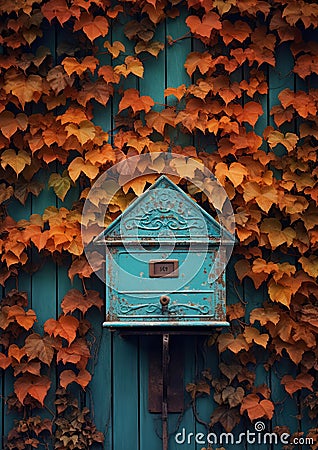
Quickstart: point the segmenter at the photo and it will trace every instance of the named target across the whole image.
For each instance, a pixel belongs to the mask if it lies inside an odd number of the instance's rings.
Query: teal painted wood
[[[147,450],[151,448],[153,450],[162,450],[162,441],[161,439],[162,435],[161,414],[157,413],[148,413],[148,386],[149,364],[149,360],[148,358],[149,352],[154,345],[158,345],[158,339],[160,342],[160,336],[150,337],[152,336],[140,336],[139,341],[139,371],[140,375],[139,396],[139,407],[140,415],[139,420],[140,426],[139,430],[140,444],[139,450]]]
[[[169,36],[178,41],[169,46],[167,39],[166,42],[165,52],[166,58],[166,83],[165,88],[171,87],[175,88],[183,84],[187,86],[191,83],[191,79],[186,72],[184,68],[184,64],[186,60],[186,56],[191,50],[191,39],[189,38],[178,40],[187,34],[190,31],[185,22],[187,11],[186,7],[179,6],[180,15],[178,20],[174,20],[167,18],[166,23],[166,36]],[[169,130],[170,132],[169,136],[173,144],[182,146],[193,145],[193,139],[191,135],[187,135],[174,130]],[[174,96],[167,96],[166,101],[167,105],[176,105],[176,110],[178,111],[184,109],[185,105],[184,101],[179,102]]]
[[[138,359],[139,361],[138,337],[125,338],[115,333],[113,337],[113,351],[112,370],[113,374],[112,385],[112,394],[113,402],[112,406],[113,416],[113,434],[112,449],[116,450],[135,449],[139,449],[140,445],[140,437],[139,432],[140,426],[139,419],[140,415],[139,406],[140,373]]]
[[[275,414],[272,420],[272,427],[288,425],[292,433],[299,430],[299,422],[297,416],[299,411],[296,401],[289,396],[281,384],[281,378],[286,374],[292,375],[294,379],[297,374],[297,366],[289,360],[289,358],[283,356],[280,362],[276,362],[273,366],[271,372],[271,381],[272,399],[277,405],[275,410]],[[270,88],[269,105],[270,110],[274,105],[279,104],[278,95],[283,88],[289,88],[294,91],[293,59],[289,49],[289,45],[285,43],[278,48],[276,55],[276,60],[277,64],[275,69],[270,68],[269,73]],[[280,128],[285,132],[289,131],[294,132],[295,123],[285,124]],[[277,148],[277,154],[281,154],[286,152],[281,148]],[[269,124],[273,124],[272,117]]]

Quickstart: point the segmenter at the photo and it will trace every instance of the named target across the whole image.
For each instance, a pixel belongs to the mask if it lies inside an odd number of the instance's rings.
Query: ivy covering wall
[[[186,173],[175,164],[177,182],[213,215],[213,208],[205,196],[192,189],[182,176],[196,177],[194,158],[208,167],[223,185],[235,211],[237,243],[235,248],[232,295],[228,309],[229,330],[212,332],[209,343],[219,354],[218,380],[207,371],[187,388],[193,399],[204,394],[214,397],[210,427],[219,424],[228,432],[243,420],[272,419],[280,406],[273,398],[270,383],[255,382],[260,355],[266,359],[261,368],[265,382],[269,371],[282,366],[277,378],[290,404],[296,405],[300,420],[306,416],[318,449],[317,411],[318,259],[317,160],[318,136],[318,43],[317,39],[318,7],[315,1],[275,0],[149,0],[121,1],[93,0],[0,1],[0,44],[0,144],[1,258],[0,281],[4,291],[0,309],[2,390],[3,403],[1,419],[4,427],[4,407],[18,420],[4,437],[5,449],[41,448],[84,449],[103,443],[104,434],[96,429],[86,404],[90,405],[88,395],[99,350],[88,318],[91,313],[103,320],[103,292],[84,256],[81,234],[81,211],[92,182],[111,166],[134,155],[169,151],[189,157]],[[158,155],[153,162],[153,174],[143,175],[144,166],[131,168],[141,176],[123,186],[108,206],[106,226],[159,175],[162,162]],[[70,288],[64,293],[56,281],[32,291],[32,279],[40,281],[45,270],[49,277],[59,275]],[[256,305],[253,295],[247,301],[239,294],[244,286],[261,295],[261,304]],[[48,299],[54,291],[54,302]],[[94,223],[94,217],[84,219]]]

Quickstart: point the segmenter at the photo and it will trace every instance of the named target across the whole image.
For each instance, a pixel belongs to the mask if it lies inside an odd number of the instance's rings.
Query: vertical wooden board
[[[227,305],[235,304],[240,302],[244,302],[244,287],[237,278],[234,266],[238,259],[236,255],[232,255],[226,269],[227,278],[226,285],[227,292],[226,297],[226,301]],[[250,428],[250,422],[243,417],[238,425],[236,425],[232,431],[236,439],[239,437],[240,433],[246,433]],[[222,360],[227,364],[236,363],[236,355],[229,351],[226,351],[220,355],[222,355]],[[240,445],[240,450],[247,450],[247,443],[244,439]],[[220,425],[215,429],[225,433],[224,428]],[[229,332],[225,327],[224,332]]]
[[[162,436],[161,413],[150,413],[148,410],[148,394],[149,358],[150,349],[155,346],[160,348],[160,342],[161,336],[152,336],[146,335],[144,336],[140,336],[139,341],[139,371],[140,375],[139,384],[139,397],[140,419],[139,417],[140,425],[139,432],[140,446],[139,450],[162,450]],[[159,353],[158,355],[159,359],[161,356]]]
[[[183,84],[187,85],[191,84],[191,80],[184,67],[187,55],[191,52],[191,38],[189,37],[182,38],[190,31],[185,22],[188,12],[186,7],[179,7],[180,15],[175,19],[166,18],[166,35],[171,36],[173,40],[178,41],[171,44],[166,43],[166,73],[167,87],[177,87]],[[174,97],[168,97],[168,105],[170,100]]]
[[[297,373],[297,367],[289,359],[283,357],[279,362],[274,365],[271,371],[272,401],[277,404],[272,422],[272,427],[288,425],[292,433],[297,431],[299,426],[297,417],[298,411],[297,403],[286,392],[284,388],[281,384],[281,379],[286,373],[295,377]],[[284,43],[276,50],[276,68],[269,68],[269,83],[270,87],[269,106],[269,112],[273,106],[279,104],[278,95],[282,90],[287,88],[294,89],[294,76],[292,71],[294,63],[289,47],[289,43]],[[295,124],[285,124],[280,128],[285,132],[289,131],[293,132]],[[276,127],[271,116],[270,123]]]
[[[166,18],[166,35],[177,41],[169,45],[166,38],[166,88],[170,87],[175,88],[183,84],[187,86],[191,84],[191,80],[184,67],[187,55],[191,52],[191,38],[189,37],[181,39],[190,31],[185,22],[188,12],[186,7],[179,7],[180,15],[175,19]],[[182,133],[177,129],[172,131],[170,135],[172,142],[176,145],[186,146],[189,145],[193,145],[193,136]],[[181,110],[184,109],[185,105],[184,101],[179,102],[173,95],[166,98],[167,105],[177,105],[177,110]]]
[[[35,326],[35,328],[38,332],[42,332],[44,322],[49,318],[56,318],[56,282],[56,266],[50,257],[45,257],[42,255],[35,255],[34,258],[42,264],[41,268],[32,275],[32,307],[36,312],[38,321]],[[38,197],[33,199],[32,204],[32,214],[38,214],[42,215],[47,207],[52,206],[56,206],[56,196],[52,189],[47,190],[47,185],[49,174],[41,171],[38,178],[45,184],[46,188],[42,191]]]
[[[254,285],[250,279],[244,279],[244,300],[246,303],[246,317],[248,324],[251,312],[256,308],[261,308],[267,296],[263,284],[259,289],[255,289]],[[254,352],[256,359],[255,375],[256,375],[254,386],[260,386],[265,383],[270,389],[271,385],[270,375],[269,371],[265,370],[264,365],[268,358],[268,354],[263,347],[255,345],[255,352]],[[255,423],[260,421],[264,423],[265,429],[263,433],[258,433],[257,436],[261,436],[266,432],[271,432],[271,423],[268,419],[260,418],[250,424],[249,429],[253,432],[255,432]],[[247,448],[250,450],[267,450],[269,446],[265,443],[256,443],[254,444],[247,444]]]
[[[112,373],[111,366],[112,362],[113,332],[108,329],[102,328],[101,315],[100,311],[92,311],[88,317],[93,326],[94,342],[92,349],[92,360],[88,369],[92,375],[92,379],[87,389],[88,393],[86,397],[86,403],[91,412],[91,416],[98,430],[102,432],[105,438],[104,445],[104,449],[110,449],[112,445]]]
[[[196,367],[196,379],[203,379],[202,372],[205,370],[210,370],[214,379],[219,377],[219,372],[218,368],[219,362],[219,356],[215,346],[209,348],[207,344],[209,337],[207,336],[197,336],[197,342],[196,359],[195,363]],[[208,446],[207,436],[210,431],[209,428],[210,417],[213,411],[217,406],[217,405],[213,398],[213,392],[209,395],[211,396],[205,395],[197,400],[196,409],[197,416],[206,424],[196,422],[195,432],[197,437],[199,433],[204,434],[204,438],[198,437],[199,442],[204,439],[206,443],[205,446]],[[201,450],[203,445],[196,442],[195,450]],[[211,334],[213,333],[213,329],[211,329]]]
[[[117,332],[113,337],[113,362],[112,381],[113,403],[112,407],[113,411],[113,435],[112,450],[121,450],[130,449],[139,450],[139,378],[138,355],[138,338],[132,336],[126,337],[122,337]]]
[[[186,390],[187,385],[196,381],[195,378],[196,337],[192,335],[190,336],[182,336],[178,337],[180,344],[183,348],[184,360],[184,410],[183,414],[169,414],[169,430],[170,434],[169,445],[169,450],[180,450],[184,448],[188,450],[196,450],[196,445],[192,436],[190,438],[190,443],[188,442],[187,437],[189,433],[195,434],[196,425],[192,407],[190,394]],[[181,441],[185,435],[185,442]]]
[[[153,56],[146,52],[143,52],[137,55],[143,63],[144,67],[144,77],[139,82],[140,95],[148,95],[153,99],[155,103],[160,103],[160,105],[154,105],[153,109],[161,111],[165,101],[164,97],[165,81],[166,70],[165,57],[165,49],[159,52],[157,57]],[[164,44],[165,42],[165,23],[161,22],[157,27],[153,40],[158,41]]]
[[[128,15],[124,17],[120,16],[120,22],[118,21],[114,22],[112,30],[111,42],[119,41],[123,43],[126,49],[126,53],[121,53],[120,56],[112,61],[112,66],[114,67],[124,63],[124,60],[127,55],[133,55],[134,42],[128,40],[124,33],[124,28],[127,22],[129,22],[129,17]],[[122,75],[120,80],[119,86],[123,91],[130,88],[138,89],[138,79],[135,75],[131,74],[125,79]],[[122,95],[117,93],[113,96],[112,117],[112,128],[114,131],[116,127],[115,122],[115,117],[118,112],[119,105]],[[116,91],[118,87],[116,84]]]

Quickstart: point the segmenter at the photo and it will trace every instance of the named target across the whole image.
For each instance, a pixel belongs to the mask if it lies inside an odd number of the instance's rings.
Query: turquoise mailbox
[[[233,237],[226,230],[183,191],[165,176],[161,176],[148,190],[139,197],[104,231],[95,240],[95,244],[104,245],[106,253],[106,317],[104,327],[187,326],[216,326],[229,325],[226,321],[226,275],[224,270],[226,262],[226,246],[233,244]]]

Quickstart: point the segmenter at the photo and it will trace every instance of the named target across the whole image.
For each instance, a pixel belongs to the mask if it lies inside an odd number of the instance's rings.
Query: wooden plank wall
[[[106,434],[104,449],[123,450],[159,450],[162,446],[160,437],[161,431],[160,415],[147,413],[148,364],[147,349],[147,337],[122,338],[118,333],[102,329],[103,316],[94,310],[89,317],[93,324],[95,338],[92,344],[94,357],[91,362],[93,378],[85,396],[81,396],[81,401],[90,407],[97,427]],[[123,86],[139,88],[142,95],[150,95],[158,103],[165,104],[164,91],[165,87],[174,87],[191,82],[182,65],[193,44],[187,37],[166,48],[156,59],[151,57],[145,61],[145,77],[138,82],[129,77]],[[65,269],[57,266],[49,260],[44,261],[41,270],[31,276],[21,275],[18,288],[27,291],[31,305],[38,317],[37,329],[41,331],[44,321],[51,317],[59,317],[61,299],[71,286]],[[268,425],[268,431],[277,425],[288,425],[292,432],[301,431],[302,424],[298,420],[299,404],[287,396],[279,381],[284,373],[295,373],[295,367],[285,358],[270,371],[264,369],[265,355],[260,351],[256,373],[256,384],[266,383],[272,388],[272,399],[280,404],[272,423]],[[278,103],[277,96],[283,87],[296,88],[295,80],[291,70],[293,60],[286,43],[277,52],[277,68],[268,70],[269,94],[263,98],[264,115],[260,119],[256,128],[258,133],[273,122],[269,113],[272,106]],[[213,376],[218,377],[218,354],[207,347],[205,337],[185,337],[183,341],[185,376],[185,384],[200,379],[202,369],[210,367]],[[266,295],[262,288],[256,291],[251,282],[246,281],[243,286],[236,286],[233,263],[229,265],[228,303],[235,303],[241,299],[246,303],[248,313],[254,308],[262,305]],[[186,448],[190,450],[200,450],[202,446],[193,442],[182,446],[175,443],[173,434],[184,427],[189,432],[207,432],[206,427],[195,420],[192,410],[188,408],[183,415],[171,414],[169,418],[169,430],[171,434],[169,449]],[[54,205],[59,207],[63,204],[57,200],[52,190],[46,188],[38,198],[29,198],[25,207],[16,202],[11,204],[8,212],[16,219],[28,218],[31,213],[42,213],[47,206]],[[0,378],[1,400],[0,418],[1,436],[5,436],[12,427],[15,417],[8,413],[4,400],[13,388],[12,373],[10,369]],[[94,121],[106,131],[114,129],[114,116],[118,108],[118,100],[117,96],[105,107],[94,103]],[[168,20],[159,26],[155,39],[164,42],[167,34],[176,39],[189,32],[184,20],[186,11],[182,11],[179,20]],[[68,31],[58,27],[45,30],[43,44],[50,47],[55,64],[59,62],[58,47],[65,39]],[[197,412],[204,422],[209,422],[210,414],[216,405],[210,397],[198,401]],[[110,41],[123,41],[128,52],[133,45],[124,37],[123,30],[124,23],[112,27]],[[52,370],[52,387],[48,405],[53,408],[53,391],[56,386],[56,372]],[[96,279],[92,279],[88,287],[99,290],[103,296],[104,286]],[[184,145],[192,143],[192,137],[175,136],[175,141]],[[70,207],[78,192],[74,191],[66,196],[65,206]],[[264,449],[270,447],[245,443],[240,449]],[[103,53],[100,58],[102,64],[111,64],[111,59]],[[47,184],[48,174],[41,173],[41,181]],[[15,287],[9,281],[3,294]],[[189,404],[190,396],[185,392],[185,405]],[[237,79],[244,76],[244,70],[235,75]],[[243,425],[235,430],[237,434],[245,429]],[[252,430],[252,426],[246,420],[246,426]],[[53,171],[61,169],[58,165]],[[285,131],[292,131],[287,126]],[[306,422],[307,429],[311,424]]]

